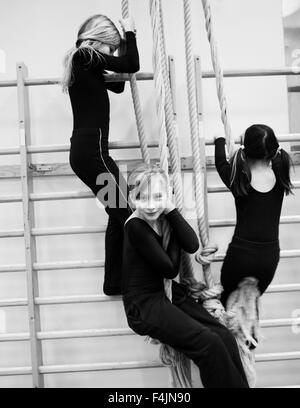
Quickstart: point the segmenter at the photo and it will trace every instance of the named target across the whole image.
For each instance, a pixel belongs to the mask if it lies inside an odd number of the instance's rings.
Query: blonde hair
[[[144,187],[148,185],[152,177],[156,175],[160,175],[165,181],[168,187],[169,180],[168,176],[164,170],[160,168],[158,163],[156,164],[143,164],[139,166],[131,172],[129,176],[127,181],[130,194],[129,193],[129,197],[130,205],[134,206],[132,200],[133,193],[136,200],[138,198],[141,191]]]
[[[121,45],[122,38],[115,24],[105,15],[98,14],[90,17],[82,23],[79,29],[75,46],[68,50],[63,61],[64,71],[61,83],[63,92],[68,93],[68,87],[71,86],[74,80],[73,73],[73,58],[78,49],[83,51],[87,51],[91,60],[95,54],[97,59],[103,57],[98,52],[101,48],[101,44],[105,46],[109,46],[112,52],[116,51]]]

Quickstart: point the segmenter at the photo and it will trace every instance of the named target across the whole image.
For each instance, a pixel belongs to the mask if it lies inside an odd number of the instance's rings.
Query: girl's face
[[[153,176],[146,182],[140,188],[138,197],[133,200],[135,206],[138,211],[146,220],[151,222],[156,221],[163,212],[166,207],[168,196],[166,181],[162,176],[158,174]]]
[[[113,55],[115,51],[115,47],[113,46],[107,45],[109,44],[104,44],[99,41],[100,42],[95,42],[94,47],[96,50],[102,53],[109,55]]]

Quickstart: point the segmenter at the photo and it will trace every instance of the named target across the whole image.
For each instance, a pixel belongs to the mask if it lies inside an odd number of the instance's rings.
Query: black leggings
[[[163,343],[168,344],[191,359],[199,367],[202,383],[205,388],[249,388],[240,357],[237,344],[231,332],[208,313],[201,304],[186,295],[184,287],[173,280],[173,303],[166,297],[163,291],[123,298],[124,306],[129,326],[139,335],[149,335]]]
[[[224,307],[231,292],[235,290],[240,282],[246,277],[254,277],[258,279],[258,287],[262,295],[273,279],[280,257],[280,249],[278,240],[267,242],[258,242],[250,241],[233,236],[231,243],[229,245],[221,270],[221,283],[224,290],[221,296],[221,301]]]
[[[114,160],[109,156],[108,141],[108,128],[76,128],[72,133],[69,157],[70,166],[74,172],[92,191],[97,198],[102,202],[109,217],[105,238],[105,264],[104,283],[103,290],[107,295],[120,294],[123,236],[123,229],[125,221],[132,212],[128,204],[128,190],[126,182]]]

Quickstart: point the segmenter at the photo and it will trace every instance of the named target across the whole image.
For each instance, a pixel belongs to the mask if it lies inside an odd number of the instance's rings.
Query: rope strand
[[[150,164],[150,157],[147,144],[147,140],[146,135],[143,118],[142,110],[139,95],[136,77],[134,73],[129,75],[130,81],[130,85],[134,108],[137,127],[141,150],[143,161],[148,164]],[[129,18],[129,4],[128,0],[122,0],[121,6],[122,8],[122,18]]]
[[[231,157],[233,156],[235,149],[233,136],[229,118],[227,101],[225,93],[224,78],[216,40],[214,33],[213,22],[211,10],[210,1],[208,0],[202,0],[202,2],[205,20],[207,34],[210,46],[212,63],[216,78],[216,82],[217,92],[221,113],[221,117],[224,127],[229,155]]]

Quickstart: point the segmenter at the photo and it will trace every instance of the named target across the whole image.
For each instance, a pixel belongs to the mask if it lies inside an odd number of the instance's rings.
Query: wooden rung
[[[23,298],[10,298],[8,299],[1,299],[0,302],[0,307],[4,307],[21,306],[27,306],[28,304],[28,303],[27,299]]]
[[[277,140],[280,142],[296,142],[300,141],[300,133],[295,133],[291,134],[278,134],[277,136]],[[212,138],[206,138],[205,141],[205,145],[208,146],[213,146],[214,144],[214,139]],[[240,138],[235,138],[234,141],[235,144],[240,144]]]
[[[72,227],[68,227],[38,228],[32,228],[32,235],[39,236],[57,235],[74,234],[80,234],[103,233],[106,231],[106,224],[102,226],[92,227],[93,226],[84,227],[76,226]],[[221,219],[219,220],[209,220],[209,227],[226,227],[235,226],[235,219]],[[283,216],[280,220],[280,224],[289,224],[300,223],[300,216]],[[23,236],[20,231],[0,231],[0,239],[2,235],[6,237],[6,232],[8,236]]]
[[[120,301],[122,300],[121,296],[92,295],[74,295],[70,296],[64,296],[42,297],[35,297],[35,304],[40,305],[66,304],[81,303],[94,303],[112,301]],[[280,285],[272,285],[267,289],[266,294],[276,293],[280,293],[293,292],[300,291],[300,284],[282,284]],[[27,305],[27,300],[23,298],[17,298],[15,299],[6,299],[0,301],[0,307],[17,306],[23,306]]]
[[[56,85],[61,83],[61,79],[59,78],[55,78],[51,79],[29,79],[25,80],[25,85],[28,86],[49,85]],[[105,74],[104,77],[105,77],[107,82],[113,82],[122,80],[123,81],[128,81],[129,79],[129,75],[127,74],[118,74],[114,73],[112,74]],[[153,73],[141,72],[135,74],[137,80],[152,80],[153,78]]]
[[[20,148],[16,146],[12,146],[14,147],[1,148],[0,151],[0,156],[3,155],[15,155],[20,154]]]
[[[71,192],[47,193],[31,193],[30,196],[30,200],[33,201],[45,201],[55,200],[76,199],[82,199],[91,198],[96,199],[94,194],[90,191],[69,191]]]
[[[1,195],[0,198],[0,203],[9,203],[18,202],[22,202],[22,196],[20,195]]]
[[[72,330],[46,331],[41,332],[37,332],[37,338],[40,340],[68,339],[84,338],[103,337],[118,336],[137,335],[129,328],[114,328],[110,329],[94,329]],[[3,334],[0,334],[0,342],[25,341],[29,341],[29,333],[7,333]]]
[[[10,367],[8,368],[0,368],[0,376],[6,376],[23,375],[28,375],[32,374],[32,368],[30,367]]]
[[[0,273],[11,272],[22,272],[26,271],[26,269],[25,264],[11,264],[7,265],[0,265]]]
[[[65,152],[69,152],[70,148],[70,144],[54,144],[52,145],[28,145],[27,149],[28,153],[34,154],[37,153],[42,153]],[[136,141],[110,141],[109,144],[109,149],[140,149],[140,144]],[[150,148],[156,148],[160,145],[155,141],[150,141],[146,144]]]
[[[269,353],[257,354],[254,361],[259,362],[280,361],[293,360],[299,360],[300,358],[300,351],[295,351],[297,352],[285,352],[273,353]]]
[[[288,318],[285,318],[281,319],[271,319],[261,320],[260,323],[260,327],[263,328],[283,327],[288,327],[294,324],[295,320],[296,319]]]
[[[55,144],[51,145],[27,145],[27,152],[31,154],[41,153],[68,152],[70,149],[70,144]],[[116,141],[112,142],[109,142],[109,149],[135,149],[140,148],[140,144],[135,141],[130,142],[120,141]],[[20,148],[17,146],[11,146],[13,147],[0,148],[0,155],[15,155],[20,153]],[[147,145],[150,148],[158,148],[158,142],[154,141],[149,141]],[[70,136],[71,138],[71,133]]]
[[[241,77],[254,77],[277,76],[290,76],[299,75],[299,69],[296,67],[280,67],[278,68],[267,68],[228,70],[224,70],[223,74],[225,78],[226,77],[230,77],[234,78]],[[30,79],[25,79],[25,85],[28,86],[55,85],[59,85],[61,82],[61,78],[34,78]],[[114,73],[112,74],[106,74],[104,75],[107,82],[124,81],[129,81],[129,74],[120,74]],[[153,72],[139,72],[135,74],[137,80],[153,80]],[[17,86],[17,80],[2,80],[0,83],[0,87],[13,87]],[[202,71],[202,78],[215,78],[215,72],[211,70],[207,71]]]
[[[209,194],[210,193],[222,193],[226,192],[229,193],[229,189],[225,186],[219,185],[210,185],[207,190]],[[294,181],[292,182],[295,189],[299,189],[300,187],[300,181]]]
[[[228,227],[235,226],[236,222],[236,220],[234,219],[221,219],[215,220],[211,219],[213,220],[209,220],[209,226],[212,227]],[[282,216],[280,219],[280,223],[283,224],[289,224],[300,223],[300,216]]]
[[[95,198],[95,196],[92,192],[87,190],[88,191],[77,191],[52,193],[30,193],[30,201],[45,201],[55,200],[78,199],[86,199]],[[19,195],[2,195],[0,198],[0,203],[4,203],[21,202],[23,197]],[[212,185],[207,188],[208,193],[219,193],[230,192],[226,186],[216,185]],[[300,189],[300,181],[293,181],[293,184],[296,189]]]
[[[29,333],[7,333],[3,334],[0,334],[0,342],[4,342],[19,341],[25,341],[29,340]]]
[[[118,328],[114,329],[95,329],[75,330],[53,331],[47,331],[37,333],[38,339],[42,340],[65,339],[85,338],[100,337],[120,336],[137,335],[129,328]]]
[[[30,167],[29,172],[31,177],[59,177],[64,176],[76,177],[76,175],[71,168],[69,163],[57,162],[55,163],[30,163]],[[8,165],[0,166],[0,180],[5,180],[18,179],[21,177],[20,166],[15,164],[13,165]],[[124,159],[120,160],[114,160],[125,176],[143,163],[142,159]],[[193,159],[190,155],[185,157],[180,157],[182,173],[193,172]],[[215,169],[214,156],[207,156],[202,160],[205,160],[207,170],[208,169]],[[300,164],[300,153],[294,150],[290,155],[293,165],[296,166]],[[158,164],[158,158],[151,158],[151,164]],[[170,171],[171,173],[171,165],[169,165]]]
[[[65,261],[38,263],[34,263],[33,265],[33,269],[36,270],[50,270],[71,269],[93,268],[100,268],[104,267],[104,260],[96,260],[94,261]]]
[[[300,284],[279,284],[275,285],[270,285],[266,292],[267,293],[278,293],[289,292],[300,291]]]
[[[25,85],[28,86],[51,85],[60,85],[61,83],[61,78],[50,78],[48,79],[26,79],[25,81]],[[106,77],[106,82],[124,81],[128,81],[129,79],[129,75],[127,74],[120,74],[114,73],[112,74],[104,74],[105,79]],[[135,74],[137,80],[141,81],[148,80],[153,80],[153,73],[143,72],[139,72]],[[0,88],[2,83],[4,84],[1,86],[15,86],[15,81],[2,81],[0,83]]]
[[[41,366],[39,371],[43,374],[59,373],[82,372],[98,371],[117,370],[132,369],[155,368],[166,368],[161,362],[157,361],[131,361],[127,362],[120,362],[100,363],[78,364],[53,365],[49,366]]]
[[[111,296],[111,297],[104,295],[74,295],[70,296],[45,297],[36,298],[35,303],[41,305],[59,304],[74,303],[82,303],[99,302],[116,301],[120,301],[122,300],[121,296]],[[294,291],[300,291],[300,284],[287,284],[285,285],[271,285],[265,293],[282,293]]]
[[[70,144],[54,144],[50,145],[27,145],[27,152],[32,154],[37,153],[68,152],[70,148]],[[140,144],[135,141],[130,142],[120,141],[113,142],[109,142],[109,149],[135,149],[140,148]],[[278,141],[281,142],[300,142],[300,133],[294,133],[292,134],[281,134],[277,135]],[[14,147],[2,148],[0,150],[0,155],[4,155],[19,154],[21,149],[17,146],[12,146]],[[206,146],[210,146],[214,145],[214,138],[208,138],[204,140]],[[155,141],[148,141],[148,148],[157,148],[159,143]],[[236,137],[234,143],[238,144],[240,143],[240,139]]]
[[[40,340],[69,339],[84,338],[102,337],[119,336],[129,336],[137,334],[129,328],[94,329],[70,330],[46,331],[38,332],[36,337]],[[283,319],[278,319],[260,320],[260,328],[289,327],[295,323],[295,319],[289,318],[281,318]],[[29,333],[6,333],[4,334],[0,334],[0,342],[20,341],[24,341],[29,340]]]
[[[33,236],[40,236],[63,235],[84,234],[105,233],[106,229],[106,225],[101,226],[93,227],[92,226],[84,227],[77,226],[71,227],[34,228],[32,228],[31,232]],[[230,227],[235,226],[236,220],[234,219],[223,219],[215,220],[211,219],[213,220],[209,220],[209,226],[213,228],[222,227]],[[0,238],[5,238],[24,237],[24,230],[0,230]],[[291,224],[300,223],[300,216],[283,216],[280,220],[280,224]]]
[[[40,366],[39,369],[40,373],[45,374],[80,372],[88,372],[114,370],[134,369],[155,368],[168,368],[159,361],[129,361],[125,362],[94,363],[82,364],[68,364],[60,365]],[[279,353],[274,353],[256,354],[256,362],[282,361],[291,360],[296,360],[300,359],[300,352],[283,352]],[[31,374],[31,367],[12,367],[8,368],[0,368],[0,376],[21,375]]]
[[[281,258],[295,258],[300,257],[300,250],[281,250],[280,255]],[[220,255],[216,255],[213,261],[214,262],[221,262],[224,260],[225,254],[218,254]]]
[[[33,270],[50,270],[71,269],[94,268],[104,267],[104,260],[96,260],[92,261],[60,261],[56,262],[36,263],[33,264]],[[12,264],[10,265],[6,265],[0,266],[0,272],[10,272],[25,271],[25,265]],[[295,258],[300,257],[300,250],[282,250],[280,254],[281,258]],[[218,254],[212,262],[223,262],[225,254]],[[298,290],[298,285],[294,284],[289,285],[296,288],[293,290]],[[288,286],[286,285],[277,285],[280,286]]]
[[[22,230],[0,230],[0,238],[7,238],[20,237],[24,237],[24,231]]]
[[[257,69],[229,70],[224,70],[223,74],[225,78],[226,77],[230,77],[234,78],[241,77],[259,77],[272,76],[299,75],[300,71],[298,67],[297,68],[293,67],[283,67],[281,68],[264,69],[262,68]],[[202,71],[202,78],[215,78],[215,71]]]
[[[97,371],[116,370],[131,369],[154,368],[167,368],[159,361],[131,361],[129,362],[119,362],[101,363],[79,364],[54,365],[48,366],[44,366],[40,367],[40,372],[44,374],[57,373],[79,372],[90,371]],[[280,353],[274,353],[256,354],[256,362],[279,361],[292,360],[296,360],[300,359],[300,352],[284,352]]]
[[[35,300],[35,304],[40,305],[46,305],[63,304],[86,303],[111,302],[109,301],[120,301],[122,300],[121,296],[117,296],[95,295],[72,295],[70,296],[63,296],[41,297],[37,297]]]
[[[77,226],[71,227],[63,227],[57,228],[59,227],[47,228],[32,228],[32,235],[37,236],[63,235],[68,234],[81,234],[100,233],[104,233],[106,230],[106,225],[102,225],[104,226],[92,227],[93,226],[85,227],[81,227]]]

